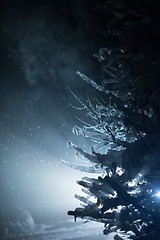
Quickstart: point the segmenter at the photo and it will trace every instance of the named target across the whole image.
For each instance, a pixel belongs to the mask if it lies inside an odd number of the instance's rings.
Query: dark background
[[[68,87],[84,102],[88,93],[92,95],[92,91],[76,74],[77,69],[94,79],[98,79],[100,71],[99,63],[93,56],[105,43],[102,31],[105,24],[104,17],[101,9],[101,1],[87,1],[59,0],[31,1],[23,0],[19,1],[3,0],[0,4],[0,77],[1,82],[0,89],[0,191],[0,212],[1,232],[2,236],[9,234],[11,223],[16,222],[23,215],[27,218],[33,218],[36,223],[47,223],[60,221],[64,218],[68,219],[67,211],[76,207],[78,203],[74,198],[74,194],[80,192],[76,185],[76,180],[81,178],[82,174],[63,165],[60,160],[75,161],[74,153],[66,148],[68,138],[85,149],[89,149],[89,142],[81,137],[77,137],[72,134],[72,126],[80,124],[76,119],[76,114],[82,115],[70,107],[70,103],[78,104],[67,88]]]

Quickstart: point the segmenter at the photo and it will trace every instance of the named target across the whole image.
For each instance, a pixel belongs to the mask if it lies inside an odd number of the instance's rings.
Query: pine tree
[[[86,137],[92,140],[91,153],[88,153],[68,140],[68,145],[75,150],[77,156],[81,156],[91,164],[88,166],[79,166],[73,163],[65,162],[68,166],[81,171],[100,174],[99,178],[91,178],[85,177],[77,183],[82,186],[87,197],[75,196],[83,203],[82,206],[74,210],[67,213],[72,216],[104,223],[104,234],[115,233],[115,239],[122,239],[126,237],[132,239],[149,240],[153,239],[156,240],[160,239],[159,234],[160,208],[160,194],[157,189],[160,188],[160,80],[160,45],[159,47],[160,37],[159,5],[158,1],[145,0],[108,0],[104,3],[103,10],[106,21],[106,28],[104,32],[106,40],[106,47],[101,48],[98,53],[94,55],[101,64],[102,73],[100,79],[91,79],[81,72],[77,72],[80,78],[96,89],[98,93],[98,97],[92,102],[89,98],[84,104],[79,98],[75,96],[81,106],[77,107],[90,119],[83,127],[74,126],[73,133]],[[93,202],[91,197],[95,197],[96,201]]]

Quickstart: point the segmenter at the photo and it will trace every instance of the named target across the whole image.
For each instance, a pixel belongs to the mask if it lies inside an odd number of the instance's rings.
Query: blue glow
[[[155,195],[155,196],[160,198],[160,191],[158,191]]]

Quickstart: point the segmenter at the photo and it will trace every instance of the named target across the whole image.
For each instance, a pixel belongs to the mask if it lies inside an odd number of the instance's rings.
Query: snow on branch
[[[106,90],[105,89],[103,86],[99,85],[91,79],[89,78],[84,74],[78,71],[77,70],[77,74],[86,82],[92,86],[96,89],[101,92],[108,93],[110,92]]]

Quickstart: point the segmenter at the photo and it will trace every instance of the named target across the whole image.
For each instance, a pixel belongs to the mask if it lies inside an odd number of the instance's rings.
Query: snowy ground
[[[103,224],[99,224],[94,222],[88,222],[84,223],[83,221],[79,220],[75,223],[72,218],[70,219],[52,224],[36,224],[31,216],[28,212],[25,212],[21,218],[16,222],[11,222],[8,225],[4,226],[5,231],[4,233],[0,235],[0,240],[55,240],[90,240],[113,240],[113,235],[107,236],[103,235]]]

